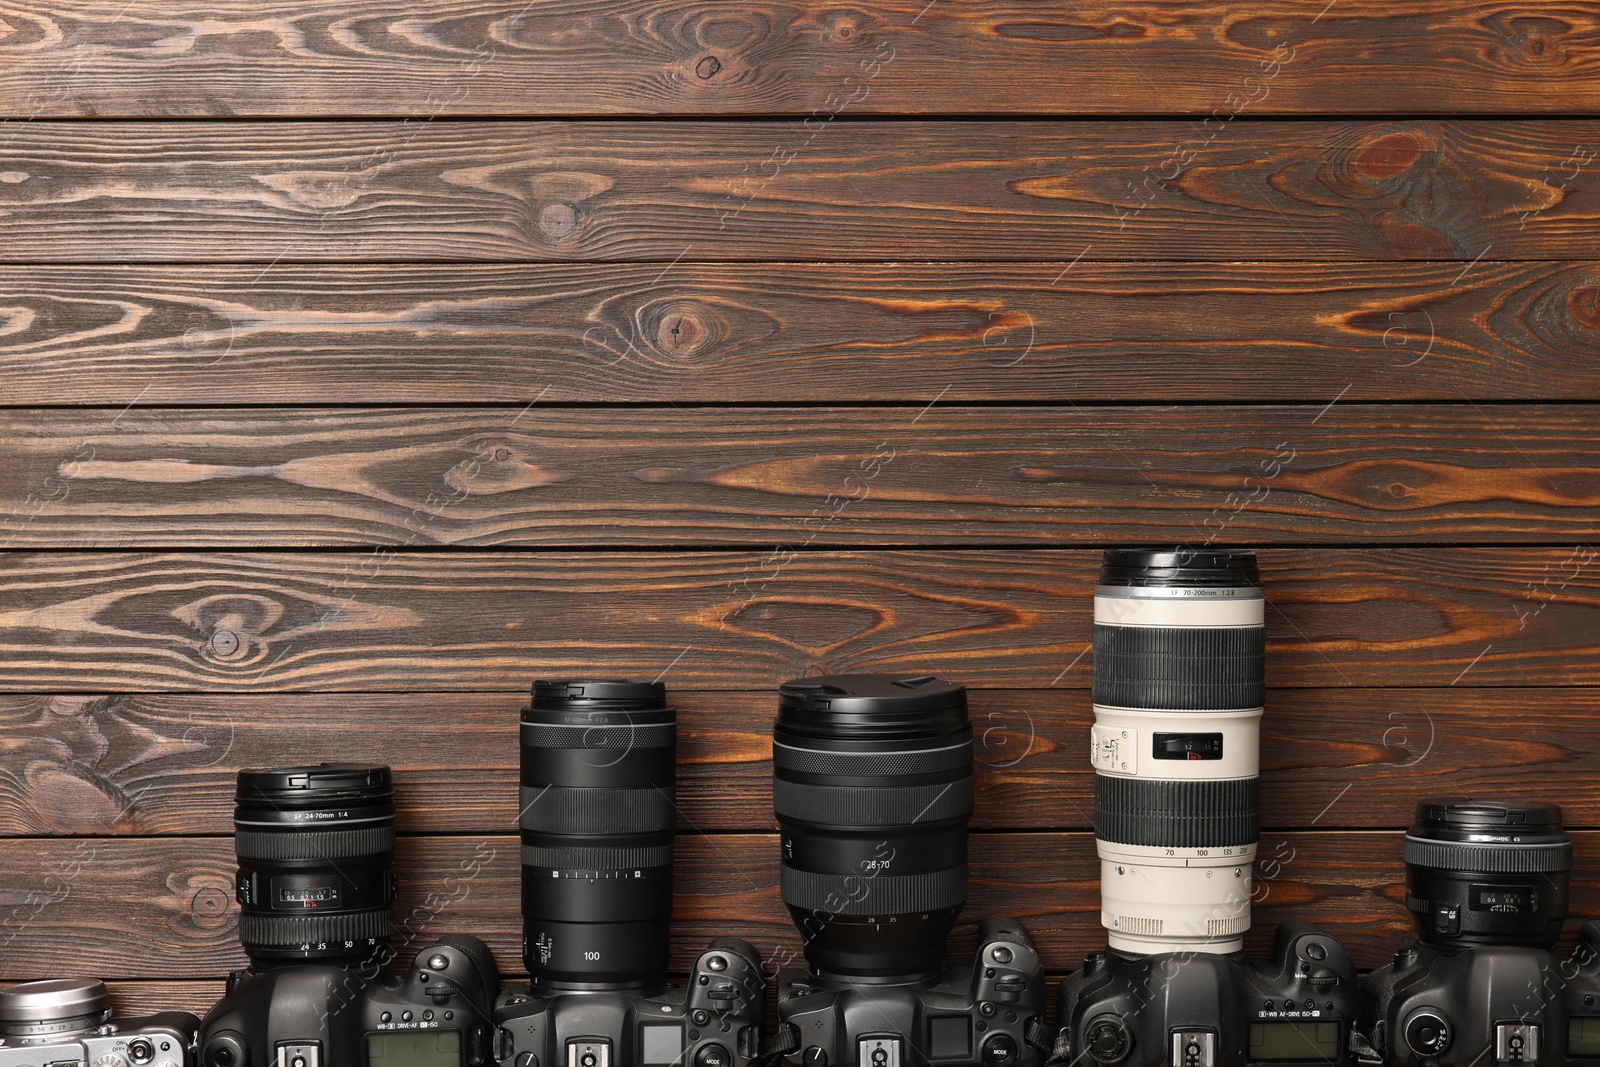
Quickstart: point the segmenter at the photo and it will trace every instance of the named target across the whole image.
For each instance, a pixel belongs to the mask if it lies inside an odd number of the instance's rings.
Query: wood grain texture
[[[455,551],[446,556],[381,549],[346,553],[9,552],[0,557],[0,691],[524,691],[534,676],[659,676],[679,688],[764,689],[810,671],[936,671],[976,687],[1085,687],[1092,588],[1102,553],[1084,550],[540,553]],[[1268,683],[1280,687],[1588,684],[1600,639],[1600,572],[1592,545],[1570,548],[1267,549],[1259,555],[1267,595]]]
[[[810,130],[796,122],[692,123],[24,123],[5,133],[6,179],[0,183],[0,262],[560,261],[830,259],[1101,260],[1541,260],[1593,258],[1596,220],[1594,125],[1585,121],[1512,122],[1405,119],[1367,122],[1117,122],[841,122]]]
[[[120,978],[215,978],[246,961],[237,942],[232,843],[227,838],[80,839],[0,840],[0,863],[30,888],[0,910],[0,980],[34,974],[39,957],[52,960],[56,973],[112,974]],[[1379,966],[1412,934],[1405,907],[1400,831],[1380,833],[1300,832],[1263,835],[1257,876],[1263,880],[1247,945],[1256,954],[1268,953],[1274,924],[1291,918],[1317,923],[1345,942],[1360,968]],[[1011,914],[1028,924],[1048,969],[1063,972],[1106,944],[1099,922],[1099,869],[1091,833],[979,834],[971,840],[971,894],[950,948],[950,961],[970,959],[977,921],[985,915]],[[472,932],[489,942],[505,974],[524,973],[520,963],[519,853],[515,836],[401,838],[395,860],[401,883],[397,920],[414,935],[396,942],[397,957],[404,962],[441,932]],[[777,835],[684,835],[678,840],[672,966],[680,974],[713,935],[745,936],[771,966],[798,955],[799,941],[779,898]],[[1576,917],[1600,909],[1600,832],[1575,833],[1571,909]]]
[[[1320,404],[1350,386],[1349,400],[1590,399],[1600,395],[1600,263],[1479,263],[1471,269],[1431,263],[1117,263],[1087,259],[1068,264],[774,264],[762,267],[682,262],[663,275],[659,265],[486,265],[204,267],[0,267],[0,366],[7,404],[107,404],[302,403],[657,402],[1019,400],[1314,401]]]
[[[311,763],[333,758],[393,765],[399,790],[401,830],[414,833],[502,833],[517,824],[517,695],[508,693],[0,696],[0,729],[7,757],[0,767],[0,835],[218,834],[231,832],[234,775],[238,767]],[[1470,688],[1274,689],[1268,695],[1261,754],[1263,823],[1270,829],[1398,829],[1409,825],[1415,802],[1440,793],[1530,800],[1560,797],[1567,827],[1600,827],[1600,796],[1588,785],[1600,775],[1600,689]],[[1065,690],[974,690],[969,701],[974,728],[977,795],[972,826],[977,830],[1092,829],[1093,777],[1083,752],[1093,714],[1086,689]],[[775,694],[671,690],[679,718],[678,793],[680,831],[773,831],[770,740]]]
[[[144,2],[131,12],[113,0],[74,0],[70,3],[10,2],[0,44],[8,60],[0,91],[5,116],[382,115],[811,113],[1209,113],[1243,102],[1259,113],[1398,112],[1565,113],[1600,110],[1600,8],[1591,2],[1474,4],[1451,0],[1348,0],[1319,15],[1286,0],[1235,10],[1206,0],[1150,0],[1132,5],[1080,4],[1061,10],[1026,4],[878,0],[841,9],[801,0],[725,5],[644,0],[607,4],[423,1],[399,11],[371,0],[302,0],[263,10],[242,0],[214,0],[202,9]]]
[[[828,545],[1047,544],[1207,539],[1261,544],[1340,540],[1392,543],[1502,541],[1569,543],[1600,534],[1600,426],[1589,406],[1328,406],[1299,407],[797,408],[406,410],[28,410],[0,412],[11,475],[0,488],[0,543],[19,548],[134,546],[219,547],[490,545],[569,547],[802,543]]]

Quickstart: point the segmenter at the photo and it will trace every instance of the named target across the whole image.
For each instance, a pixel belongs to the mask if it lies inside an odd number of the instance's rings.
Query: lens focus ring
[[[387,909],[376,911],[314,915],[262,915],[245,912],[240,915],[240,937],[245,944],[260,948],[291,950],[306,946],[340,946],[349,941],[357,945],[385,939],[393,935],[392,913]]]
[[[792,906],[835,915],[873,916],[919,913],[963,906],[967,896],[967,876],[963,867],[911,875],[841,875],[803,871],[784,865],[781,869],[781,895]]]
[[[1408,835],[1404,841],[1404,863],[1455,870],[1501,873],[1548,873],[1569,871],[1571,867],[1572,842],[1541,844],[1507,843],[1468,843],[1421,839]]]
[[[882,788],[868,787],[819,785],[791,782],[779,777],[774,780],[774,801],[776,809],[785,818],[812,823],[849,826],[874,826],[888,824],[936,823],[948,819],[970,817],[973,804],[973,779],[969,776],[942,784]]]
[[[1120,778],[1096,774],[1095,832],[1098,839],[1122,844],[1157,847],[1209,848],[1254,844],[1259,837],[1259,779],[1215,780],[1168,780]]]
[[[775,770],[849,777],[874,777],[907,776],[945,772],[970,767],[973,756],[972,742],[925,750],[905,750],[888,752],[868,751],[841,751],[802,748],[777,742],[772,746]]]
[[[523,787],[521,791],[522,811],[521,827],[526,831],[570,835],[601,834],[611,835],[660,832],[671,834],[675,816],[674,788],[605,789],[549,786],[544,788]]]
[[[1098,624],[1093,627],[1093,703],[1103,706],[1154,710],[1255,708],[1264,704],[1264,628],[1256,626],[1197,628],[1141,626],[1114,626]]]
[[[391,826],[346,830],[321,830],[296,833],[269,833],[257,831],[237,830],[235,837],[236,854],[241,860],[314,860],[335,861],[392,852],[395,842],[395,828]]]

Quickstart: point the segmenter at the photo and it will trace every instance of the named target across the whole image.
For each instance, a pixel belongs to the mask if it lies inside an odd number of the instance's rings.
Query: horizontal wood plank
[[[1466,272],[1449,263],[1114,263],[1084,259],[1076,263],[774,264],[755,272],[744,266],[682,262],[666,273],[650,264],[249,267],[0,267],[0,362],[7,404],[90,404],[303,403],[658,402],[975,400],[1278,401],[1374,400],[1591,399],[1600,395],[1600,263],[1479,263]]]
[[[0,489],[0,544],[15,548],[447,545],[570,547],[803,543],[825,545],[1055,544],[1206,539],[1253,542],[1573,542],[1600,533],[1600,424],[1589,406],[1329,406],[1299,407],[981,408],[523,409],[0,410],[10,475]]]
[[[837,9],[810,2],[721,5],[642,0],[603,5],[423,0],[400,11],[372,0],[301,0],[264,10],[243,0],[215,0],[201,11],[169,3],[142,3],[131,12],[118,0],[75,0],[65,3],[11,5],[1,41],[8,59],[0,84],[4,117],[387,115],[424,119],[445,115],[795,113],[1227,113],[1428,112],[1552,113],[1600,110],[1600,8],[1591,2],[1474,4],[1453,0],[1347,0],[1319,14],[1286,0],[1254,4],[1246,13],[1206,0],[1150,0],[1132,5],[1080,4],[1061,10],[1018,2],[972,3],[878,0]]]
[[[506,693],[366,694],[0,696],[0,726],[7,756],[0,768],[0,833],[24,835],[220,834],[230,832],[236,768],[343,760],[389,764],[396,769],[401,830],[416,833],[501,833],[517,824],[518,696]],[[1600,688],[1456,688],[1433,689],[1271,689],[1262,738],[1262,816],[1267,828],[1404,828],[1417,801],[1444,792],[1527,800],[1560,799],[1568,827],[1600,827],[1600,797],[1587,785],[1600,775]],[[975,830],[1093,829],[1093,778],[1083,751],[1093,714],[1086,689],[972,691],[970,701],[976,748]],[[670,690],[679,720],[677,799],[681,832],[773,830],[770,749],[774,694]]]
[[[452,552],[449,556],[381,549],[346,553],[11,552],[0,555],[0,691],[525,691],[532,677],[575,674],[665,677],[678,688],[763,689],[809,671],[937,671],[975,687],[1086,686],[1091,596],[1102,553],[1085,550],[664,552]],[[1592,544],[1570,548],[1266,549],[1260,554],[1267,614],[1269,685],[1586,685],[1600,642],[1600,572]]]
[[[215,978],[246,961],[237,942],[231,841],[219,838],[141,839],[80,839],[0,840],[0,862],[19,879],[8,883],[0,915],[7,951],[0,955],[0,979],[35,975],[46,958],[56,974],[91,974],[111,978]],[[1258,955],[1269,952],[1273,925],[1289,919],[1312,921],[1344,941],[1361,968],[1378,966],[1413,935],[1405,903],[1400,833],[1294,832],[1262,836],[1257,875],[1263,881],[1247,946]],[[950,961],[970,960],[977,921],[985,915],[1011,914],[1028,924],[1049,970],[1068,971],[1106,943],[1099,922],[1099,869],[1091,833],[1047,833],[974,835],[970,897],[950,947]],[[395,861],[401,882],[397,918],[412,934],[394,945],[403,962],[441,932],[469,932],[485,938],[506,974],[520,974],[519,853],[515,836],[402,838]],[[713,935],[745,936],[770,964],[797,957],[800,943],[779,898],[777,835],[690,835],[678,842],[672,968],[681,973]],[[1600,832],[1575,833],[1571,913],[1591,915],[1600,907]]]
[[[1593,123],[1406,119],[1362,122],[1239,122],[1214,130],[1191,122],[840,122],[809,131],[801,123],[431,122],[16,124],[5,134],[5,180],[0,182],[0,262],[51,262],[574,261],[823,259],[1104,260],[1544,260],[1593,258]]]

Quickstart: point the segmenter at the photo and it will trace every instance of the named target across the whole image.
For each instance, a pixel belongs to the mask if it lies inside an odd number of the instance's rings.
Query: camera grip
[[[500,979],[496,961],[485,943],[475,936],[462,934],[447,934],[439,937],[434,945],[419,951],[413,964],[413,969],[424,967],[436,948],[453,949],[468,961],[472,969],[472,975],[452,974],[447,977],[468,997],[479,996],[492,1003],[499,993]]]

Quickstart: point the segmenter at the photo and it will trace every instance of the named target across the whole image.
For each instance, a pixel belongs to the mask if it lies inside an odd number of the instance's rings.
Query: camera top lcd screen
[[[681,1062],[684,1049],[684,1031],[682,1022],[668,1023],[644,1023],[641,1027],[641,1063],[646,1067],[667,1067]]]
[[[1568,1056],[1589,1057],[1600,1057],[1600,1017],[1577,1017],[1569,1020],[1569,1030],[1567,1044],[1567,1052]]]
[[[429,1030],[374,1032],[367,1035],[367,1067],[463,1067],[462,1033],[457,1030]]]
[[[1338,1059],[1340,1052],[1340,1023],[1308,1021],[1302,1022],[1283,1022],[1255,1023],[1250,1026],[1248,1058],[1253,1061],[1290,1061],[1331,1062]]]

